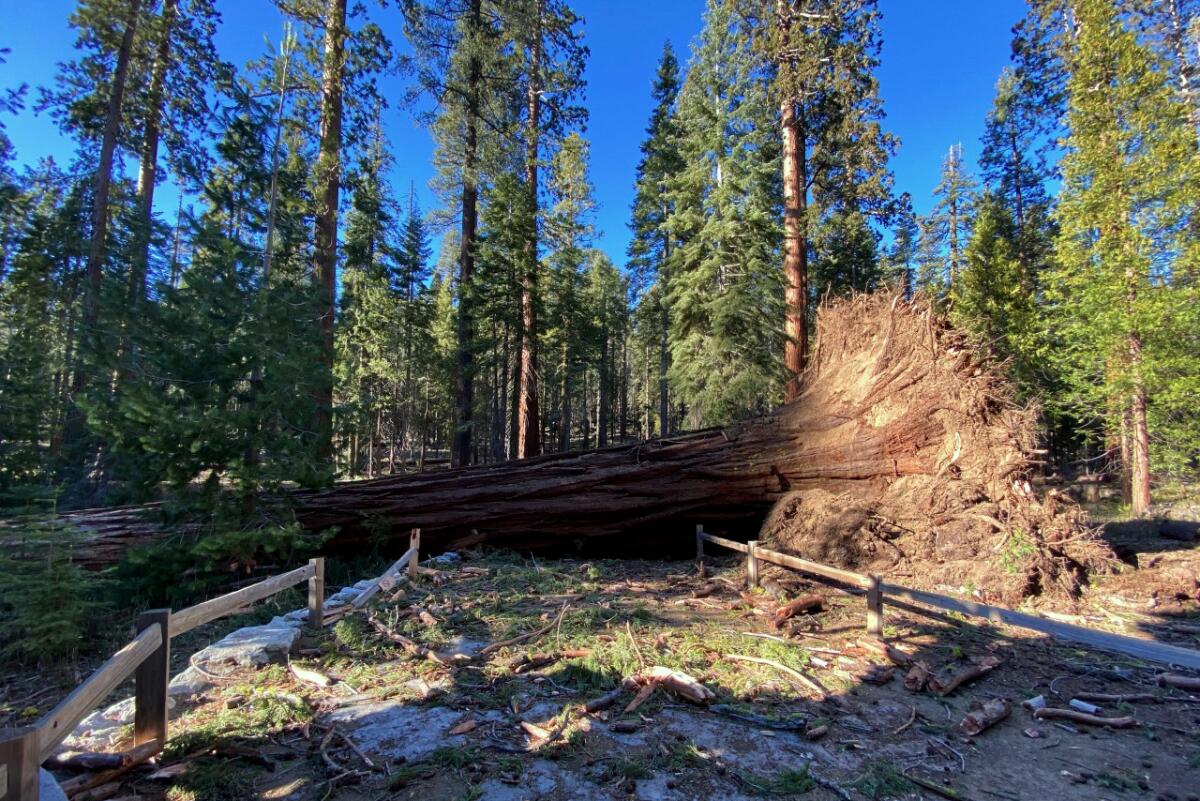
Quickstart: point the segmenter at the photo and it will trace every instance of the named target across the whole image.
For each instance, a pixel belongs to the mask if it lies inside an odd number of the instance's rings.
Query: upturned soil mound
[[[865,295],[826,303],[818,313],[816,347],[803,381],[804,391],[793,407],[823,410],[832,424],[849,432],[865,429],[886,431],[885,452],[894,465],[893,476],[882,481],[858,482],[834,490],[818,487],[790,491],[777,501],[763,524],[759,539],[774,547],[840,566],[976,588],[1009,602],[1031,594],[1076,595],[1088,572],[1110,570],[1114,559],[1075,503],[1054,493],[1039,498],[1028,481],[1037,463],[1037,408],[1017,405],[1002,368],[934,311],[926,299],[907,301],[887,295]]]

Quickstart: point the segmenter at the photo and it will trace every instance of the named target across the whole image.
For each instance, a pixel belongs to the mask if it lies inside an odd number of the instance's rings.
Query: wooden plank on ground
[[[309,564],[286,573],[274,576],[222,596],[209,600],[172,614],[170,626],[173,638],[199,626],[266,598],[292,586],[305,581],[313,575],[313,566]]]
[[[142,630],[133,640],[118,651],[94,672],[89,678],[36,723],[38,734],[39,765],[66,738],[79,722],[99,704],[107,695],[127,678],[141,662],[161,646],[161,626],[153,625]]]
[[[381,584],[385,579],[396,575],[413,560],[417,552],[416,547],[410,547],[403,555],[352,600],[351,607],[357,609],[361,608],[380,590]]]

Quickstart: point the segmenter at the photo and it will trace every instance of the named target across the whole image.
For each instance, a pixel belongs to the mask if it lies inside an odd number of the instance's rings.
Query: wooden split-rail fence
[[[61,702],[32,725],[0,730],[0,801],[39,801],[39,767],[54,754],[63,741],[108,695],[132,675],[134,679],[134,699],[133,749],[123,755],[123,766],[111,769],[105,778],[111,778],[162,751],[168,739],[168,699],[171,639],[205,624],[237,612],[293,586],[308,581],[308,624],[314,628],[323,626],[331,617],[324,608],[325,584],[323,558],[313,558],[306,565],[173,613],[170,609],[147,610],[137,618],[134,638],[109,658]],[[413,528],[408,551],[355,596],[345,609],[359,609],[376,593],[389,587],[406,568],[410,575],[417,570],[421,530]],[[331,613],[333,618],[339,617],[345,610]]]
[[[748,580],[751,586],[758,586],[759,562],[766,562],[789,568],[836,584],[850,586],[866,593],[866,631],[875,636],[883,635],[885,598],[912,609],[912,604],[920,604],[1043,633],[1059,639],[1164,665],[1200,669],[1200,651],[1052,620],[1032,614],[914,589],[883,581],[878,575],[866,575],[826,565],[764,548],[755,540],[743,543],[707,533],[697,525],[695,537],[697,563],[704,562],[706,542],[745,554]]]

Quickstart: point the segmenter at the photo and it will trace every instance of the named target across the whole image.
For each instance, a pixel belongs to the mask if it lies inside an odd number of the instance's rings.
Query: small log
[[[1123,694],[1091,693],[1082,692],[1074,694],[1076,699],[1112,703],[1161,703],[1163,699],[1153,694],[1147,693]]]
[[[962,733],[967,736],[974,736],[979,734],[983,731],[1009,716],[1011,712],[1011,705],[1006,699],[996,698],[987,701],[968,713],[960,723],[959,728]]]
[[[128,753],[122,752],[110,753],[98,752],[65,751],[53,755],[43,761],[42,767],[51,770],[89,771],[104,770],[109,770],[127,765],[129,758]]]
[[[656,684],[670,690],[684,699],[697,704],[710,704],[716,697],[714,693],[694,678],[684,673],[660,666],[654,666],[638,675]]]
[[[1164,673],[1156,676],[1156,683],[1160,686],[1165,686],[1178,689],[1191,690],[1200,690],[1200,678],[1189,677],[1176,674]]]
[[[891,644],[879,639],[869,637],[860,639],[856,642],[859,646],[883,655],[898,667],[907,668],[913,664],[913,657]]]
[[[162,750],[162,744],[157,741],[151,741],[140,745],[124,753],[128,756],[128,761],[120,767],[98,773],[78,776],[60,783],[60,787],[69,796],[112,782],[133,768],[149,760]]]
[[[584,707],[585,712],[590,713],[594,713],[611,707],[623,695],[631,689],[632,680],[627,678],[615,689],[586,703]]]
[[[1086,725],[1103,726],[1114,728],[1132,728],[1138,725],[1136,721],[1132,716],[1116,717],[1103,717],[1067,709],[1044,708],[1036,710],[1033,714],[1034,718],[1040,720],[1066,720]]]
[[[113,797],[120,791],[121,783],[114,781],[97,786],[79,793],[71,797],[73,801],[104,801]]]
[[[780,629],[784,622],[800,613],[820,611],[823,605],[823,598],[816,594],[808,594],[797,598],[781,606],[775,611],[772,621],[773,628]]]
[[[930,690],[940,696],[948,695],[961,686],[978,678],[988,673],[1000,664],[1000,660],[994,657],[990,657],[961,669],[944,682],[936,677],[930,676],[927,683]]]
[[[923,690],[929,682],[931,677],[931,672],[929,667],[924,661],[918,661],[913,665],[904,678],[904,684],[905,688],[913,692],[919,692]]]
[[[536,740],[547,740],[552,736],[550,731],[537,725],[527,721],[520,721],[521,728]]]

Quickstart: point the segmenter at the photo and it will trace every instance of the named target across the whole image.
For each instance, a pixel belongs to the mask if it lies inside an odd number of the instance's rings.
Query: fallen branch
[[[603,695],[588,702],[584,706],[584,711],[588,713],[593,713],[604,710],[612,706],[623,695],[631,689],[632,679],[626,678],[619,687]]]
[[[368,618],[375,629],[386,638],[399,645],[412,655],[420,657],[444,666],[457,662],[470,661],[470,657],[461,654],[454,657],[447,657],[437,653],[394,631],[384,623],[373,616]]]
[[[1081,692],[1074,695],[1076,699],[1088,701],[1095,701],[1113,703],[1161,703],[1163,699],[1151,693],[1121,694],[1093,693]]]
[[[1200,690],[1200,678],[1190,677],[1175,674],[1163,673],[1156,676],[1156,683],[1160,686],[1166,686],[1178,689],[1191,690]]]
[[[541,628],[506,640],[500,641],[484,647],[479,651],[480,656],[486,656],[500,649],[532,639],[539,637],[547,633],[556,627],[565,614],[565,613],[570,604],[564,603],[560,610],[556,619],[545,626]]]
[[[737,654],[726,654],[725,658],[733,660],[760,664],[772,667],[785,673],[798,681],[806,687],[818,693],[820,700],[826,700],[829,696],[828,690],[816,679],[776,661],[757,657]]]
[[[934,676],[930,676],[926,685],[939,696],[944,696],[948,695],[961,686],[978,678],[990,672],[1001,663],[997,657],[990,657],[961,669],[944,682]]]
[[[162,744],[157,740],[151,740],[124,753],[129,757],[128,762],[120,767],[88,776],[79,776],[63,782],[59,785],[68,796],[111,782],[138,765],[142,764],[161,752]]]
[[[805,612],[819,611],[823,605],[823,600],[821,596],[816,594],[801,596],[779,607],[775,612],[772,619],[772,626],[776,629],[781,628],[784,622],[798,614]]]
[[[524,654],[510,661],[508,666],[517,674],[523,673],[543,667],[563,659],[583,658],[591,654],[591,649],[582,648],[542,653]]]
[[[85,771],[108,770],[124,766],[128,763],[129,757],[127,753],[121,752],[112,753],[98,752],[65,751],[50,756],[42,763],[42,767],[51,770],[62,770]]]
[[[1138,725],[1136,721],[1132,716],[1116,717],[1104,717],[1066,709],[1043,708],[1036,710],[1033,714],[1034,718],[1040,720],[1066,720],[1087,725],[1104,726],[1112,728],[1132,728]]]

